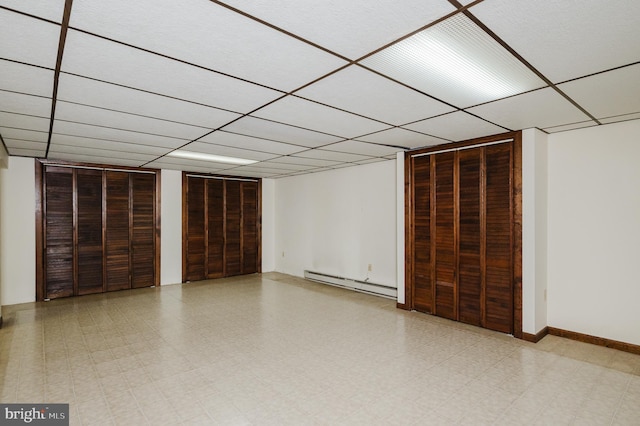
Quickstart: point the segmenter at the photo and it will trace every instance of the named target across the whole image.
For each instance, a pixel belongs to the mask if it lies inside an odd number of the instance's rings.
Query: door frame
[[[511,221],[513,254],[512,259],[513,323],[513,335],[517,338],[523,338],[522,327],[522,131],[510,132],[459,142],[435,146],[406,152],[404,164],[404,189],[405,235],[405,304],[397,304],[400,309],[414,310],[414,274],[414,259],[413,255],[415,240],[414,225],[415,221],[413,208],[414,202],[413,159],[416,155],[430,154],[446,150],[457,150],[476,147],[498,143],[503,140],[512,139],[513,148],[512,181],[511,195],[513,208]]]

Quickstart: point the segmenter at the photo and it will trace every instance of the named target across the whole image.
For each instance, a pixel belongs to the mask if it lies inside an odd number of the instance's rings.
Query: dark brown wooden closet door
[[[207,239],[207,278],[216,278],[224,276],[224,246],[225,242],[224,233],[224,181],[220,179],[206,179],[207,187],[207,218],[208,222]]]
[[[50,299],[69,296],[73,295],[74,270],[73,259],[73,176],[72,169],[56,167],[45,167],[45,180],[46,184],[45,199],[45,297]]]
[[[431,281],[431,222],[430,218],[431,202],[430,168],[431,156],[423,156],[414,158],[413,169],[414,195],[414,293],[414,309],[432,314],[433,306],[433,289]]]
[[[436,288],[435,289],[435,313],[439,316],[451,319],[456,319],[456,301],[455,286],[456,278],[455,274],[456,264],[455,213],[455,191],[454,168],[455,152],[449,152],[435,155],[435,203],[435,248],[434,271]]]
[[[112,291],[130,288],[129,268],[130,264],[130,233],[129,200],[129,173],[117,171],[106,171],[106,291]]]
[[[242,273],[247,274],[256,273],[258,270],[257,260],[258,256],[258,240],[257,217],[257,196],[258,186],[257,182],[241,182],[242,196]]]
[[[511,196],[512,144],[503,144],[486,148],[486,320],[485,327],[506,333],[513,333],[513,295],[512,272],[512,236],[511,227],[512,217]]]
[[[131,287],[136,288],[153,286],[155,282],[155,174],[148,174],[132,173],[130,177],[131,181],[131,197],[132,215],[131,244]]]
[[[206,278],[205,273],[205,178],[188,177],[187,192],[187,231],[186,264],[187,262],[186,280],[201,280]]]
[[[240,182],[232,180],[225,181],[226,191],[225,201],[226,201],[225,221],[226,225],[225,258],[225,276],[237,275],[242,273],[241,254],[241,197]]]
[[[76,169],[77,205],[77,295],[91,294],[103,292],[104,255],[103,248],[103,220],[102,216],[103,208],[102,204],[103,196],[103,172],[99,170]]]
[[[481,179],[482,157],[483,149],[471,149],[458,152],[459,164],[459,214],[458,237],[458,321],[480,326],[482,322],[482,258],[481,193],[482,183]]]

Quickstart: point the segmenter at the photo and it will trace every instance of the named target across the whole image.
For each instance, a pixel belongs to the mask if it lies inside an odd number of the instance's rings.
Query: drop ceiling
[[[533,127],[550,133],[640,118],[640,3],[636,0],[585,0],[578,2],[538,0],[405,0],[299,0],[295,1],[125,0],[0,0],[0,137],[10,155],[79,162],[168,169],[269,178],[284,177],[393,159],[397,152]],[[237,165],[168,156],[177,150],[253,160],[253,165]]]

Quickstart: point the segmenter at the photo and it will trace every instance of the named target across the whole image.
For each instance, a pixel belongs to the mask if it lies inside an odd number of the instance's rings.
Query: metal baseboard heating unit
[[[397,299],[397,289],[391,286],[364,281],[346,278],[322,273],[306,270],[304,272],[304,277],[312,281],[335,286],[385,297],[393,299]]]

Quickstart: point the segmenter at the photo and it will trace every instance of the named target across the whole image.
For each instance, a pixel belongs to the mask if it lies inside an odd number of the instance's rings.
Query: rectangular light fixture
[[[362,61],[363,65],[371,68],[456,106],[462,108],[506,97],[545,86],[545,83],[514,56],[467,17],[461,13],[397,43]]]
[[[222,156],[210,154],[202,153],[181,150],[177,150],[167,154],[168,156],[195,160],[206,161],[239,165],[247,165],[257,163],[257,161],[233,157]]]

